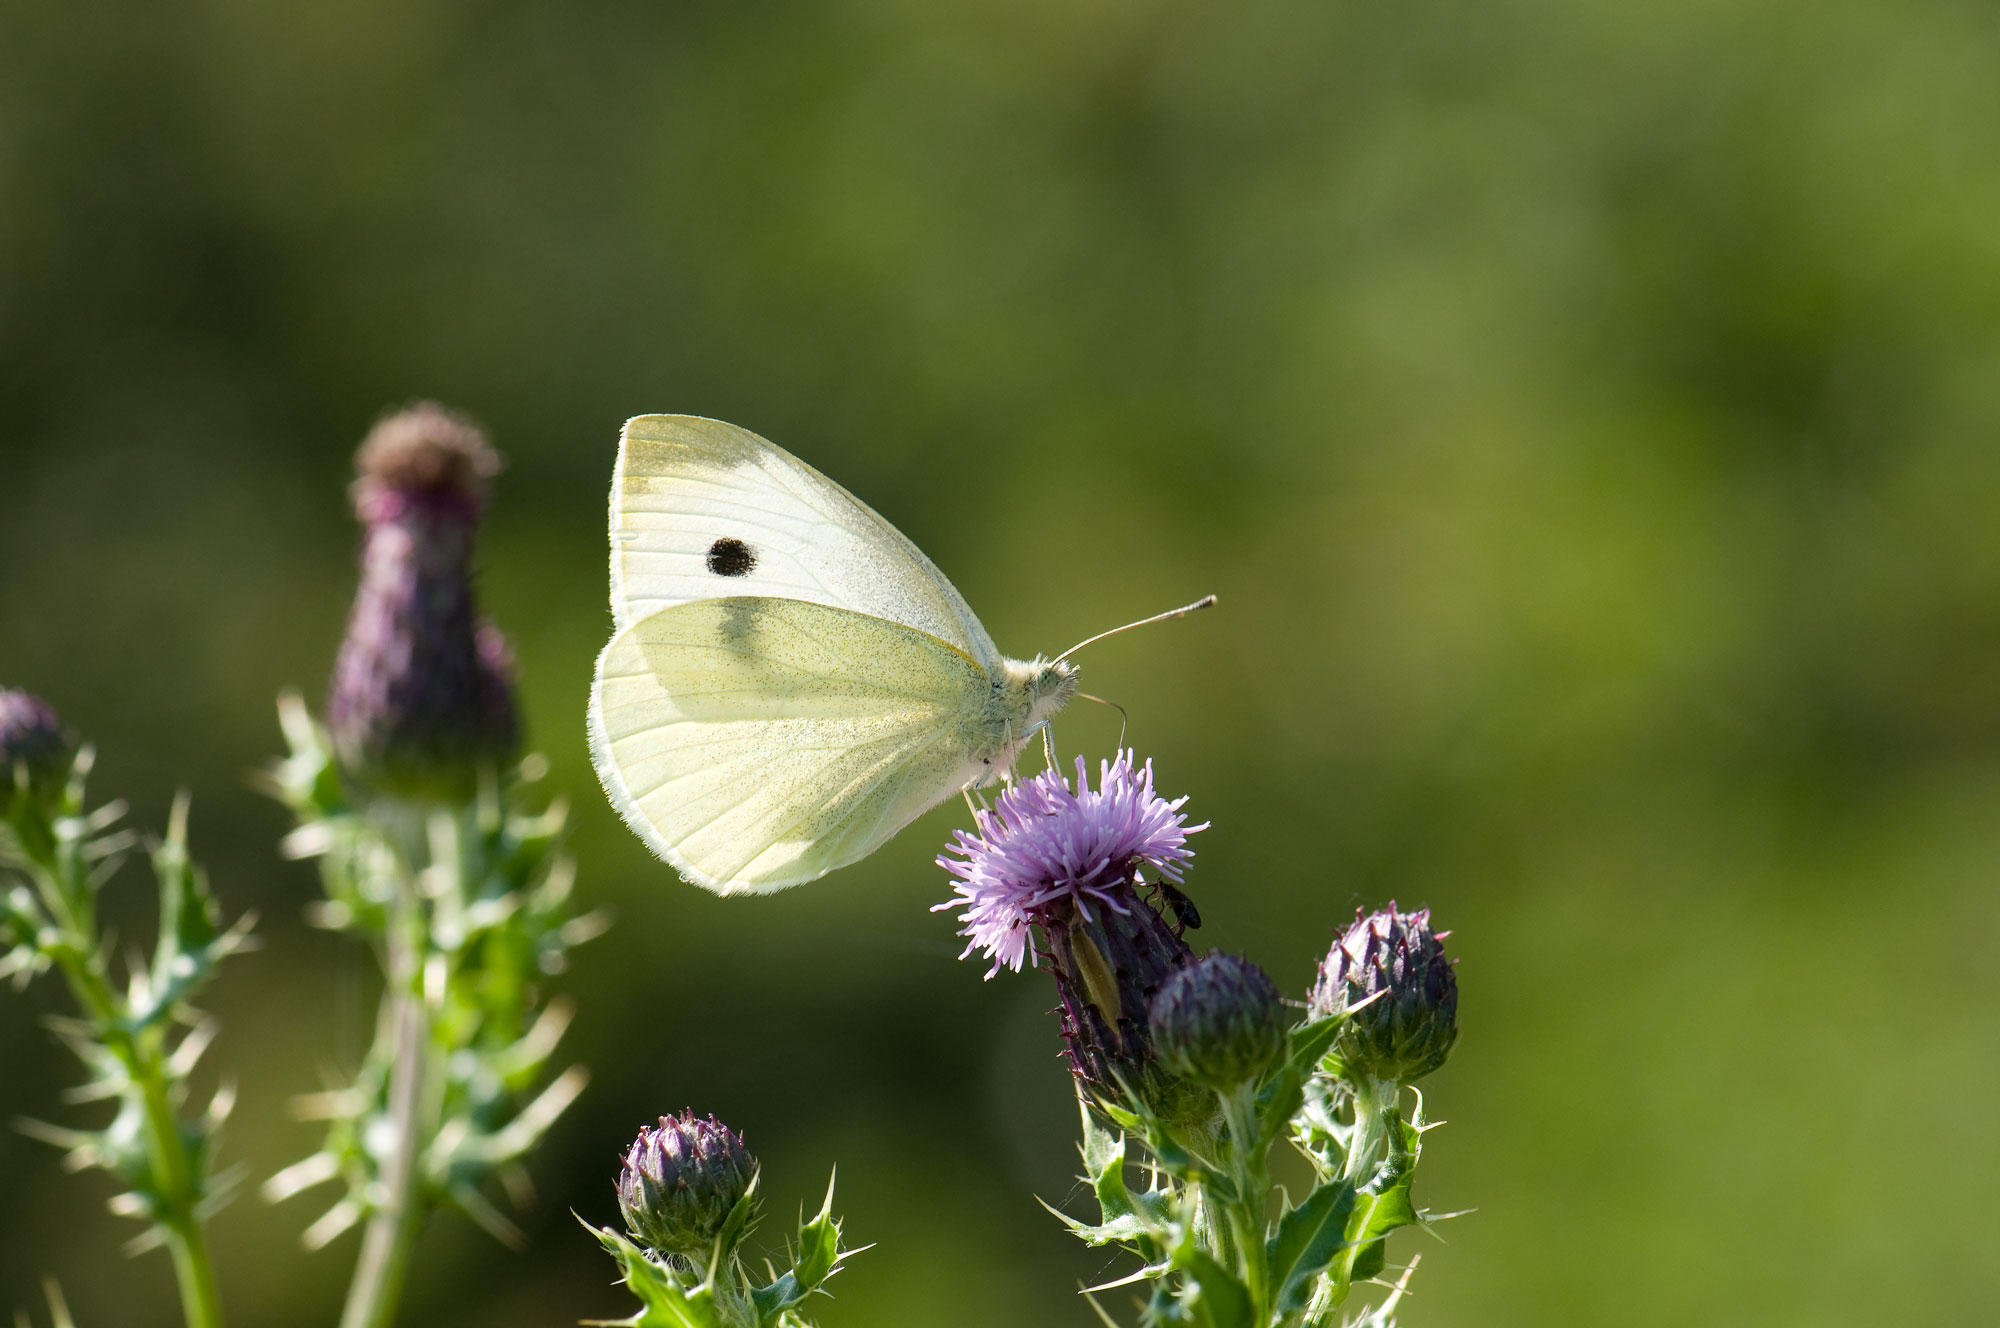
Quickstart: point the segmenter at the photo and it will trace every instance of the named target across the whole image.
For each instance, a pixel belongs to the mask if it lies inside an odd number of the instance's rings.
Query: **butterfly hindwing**
[[[967,725],[990,685],[985,669],[948,641],[872,615],[800,599],[752,595],[697,600],[663,608],[622,628],[600,657],[591,708],[592,756],[616,809],[652,848],[697,883],[724,892],[772,890],[803,882],[865,856],[919,814],[967,782],[979,734]]]

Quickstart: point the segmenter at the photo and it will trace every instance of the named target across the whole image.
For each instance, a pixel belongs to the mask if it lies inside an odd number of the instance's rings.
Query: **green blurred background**
[[[838,1164],[850,1235],[880,1244],[841,1279],[826,1325],[1090,1325],[1074,1287],[1112,1273],[1032,1201],[1071,1199],[1073,1123],[1044,978],[958,964],[934,854],[963,809],[948,805],[857,868],[773,900],[719,901],[679,882],[617,823],[592,781],[581,722],[593,654],[607,635],[603,500],[619,422],[641,411],[709,413],[761,431],[847,483],[936,557],[1012,653],[1042,651],[1211,590],[1219,611],[1092,648],[1086,685],[1130,709],[1133,739],[1211,829],[1190,882],[1212,943],[1248,952],[1298,994],[1341,918],[1389,899],[1432,906],[1461,958],[1464,1039],[1428,1087],[1438,1131],[1418,1198],[1466,1216],[1426,1250],[1409,1325],[1989,1324],[2000,1300],[2000,962],[2000,10],[1944,0],[1144,3],[1139,0],[512,3],[0,2],[0,681],[44,692],[103,752],[95,788],[157,825],[176,786],[195,789],[195,843],[230,911],[257,910],[266,942],[208,994],[243,1096],[226,1155],[266,1176],[315,1140],[282,1105],[359,1055],[374,995],[365,959],[299,922],[314,876],[273,852],[286,821],[248,782],[279,747],[273,695],[323,689],[353,580],[348,454],[382,407],[430,395],[474,413],[509,457],[482,549],[484,602],[516,644],[531,734],[575,805],[583,893],[619,916],[565,982],[582,1006],[570,1047],[596,1080],[540,1159],[530,1249],[515,1256],[447,1217],[426,1236],[407,1323],[545,1326],[626,1311],[607,1261],[567,1212],[608,1221],[617,1151],[649,1116],[693,1105],[745,1130],[783,1216]],[[0,1136],[0,1310],[60,1278],[85,1325],[174,1322],[166,1258],[122,1261],[101,1178],[65,1178],[52,1149]],[[332,1323],[354,1246],[305,1257],[292,1244],[317,1207],[242,1198],[215,1223],[225,1296],[238,1325]],[[0,1002],[0,1118],[55,1115],[73,1071],[36,1022],[57,1005],[42,989]],[[1066,750],[1104,753],[1116,720],[1086,705],[1059,727]]]

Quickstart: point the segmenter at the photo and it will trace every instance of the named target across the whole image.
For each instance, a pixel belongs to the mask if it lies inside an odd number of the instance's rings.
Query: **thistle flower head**
[[[0,689],[0,817],[10,812],[16,793],[43,792],[59,784],[68,770],[76,748],[54,709],[43,699],[26,691]]]
[[[348,773],[373,791],[408,797],[458,796],[470,787],[478,769],[511,759],[520,742],[505,638],[478,618],[472,579],[473,543],[488,481],[498,469],[499,460],[475,425],[442,407],[425,402],[380,421],[357,453],[358,478],[352,491],[357,515],[364,525],[361,579],[330,689],[327,711],[329,733]]]
[[[1059,994],[1061,1027],[1073,1075],[1093,1098],[1143,1106],[1169,1120],[1212,1112],[1208,1097],[1157,1064],[1148,1027],[1148,1007],[1163,983],[1193,957],[1180,932],[1159,910],[1169,902],[1141,876],[1148,867],[1166,882],[1178,883],[1191,854],[1184,841],[1206,825],[1189,826],[1180,810],[1187,799],[1168,801],[1154,793],[1151,763],[1135,767],[1132,752],[1101,763],[1098,788],[1089,788],[1085,763],[1078,759],[1074,788],[1053,769],[1005,790],[994,809],[977,813],[974,832],[959,831],[939,862],[954,878],[955,897],[936,908],[959,908],[967,956],[980,951],[993,962],[987,976],[1045,955]]]
[[[1351,1011],[1351,1018],[1340,1032],[1335,1046],[1348,1071],[1386,1083],[1410,1083],[1443,1065],[1456,1039],[1457,985],[1441,941],[1444,934],[1432,930],[1428,909],[1399,914],[1393,900],[1386,909],[1365,915],[1360,912],[1322,962],[1309,1001],[1314,1017]]]
[[[660,1119],[658,1126],[642,1129],[625,1156],[617,1188],[620,1209],[635,1240],[656,1250],[696,1260],[707,1260],[737,1206],[749,1195],[758,1166],[738,1135],[713,1117],[698,1118],[691,1111]],[[748,1226],[739,1222],[735,1234],[740,1238]]]
[[[1165,982],[1150,1004],[1150,1029],[1156,1050],[1170,1070],[1224,1093],[1257,1078],[1285,1052],[1287,1023],[1281,992],[1271,977],[1251,960],[1215,951],[1176,970]]]
[[[1033,952],[1032,927],[1067,922],[1072,915],[1104,906],[1118,911],[1141,866],[1149,866],[1168,881],[1178,883],[1192,852],[1185,847],[1186,837],[1207,825],[1188,826],[1180,810],[1187,797],[1169,802],[1154,792],[1151,760],[1135,769],[1131,751],[1120,751],[1114,760],[1101,763],[1098,789],[1088,787],[1085,762],[1078,757],[1074,789],[1053,768],[1004,790],[993,809],[976,812],[973,832],[959,831],[938,864],[954,877],[955,898],[937,906],[937,911],[963,905],[960,934],[970,939],[964,955],[979,951],[992,960],[989,977],[1003,965],[1017,971]]]

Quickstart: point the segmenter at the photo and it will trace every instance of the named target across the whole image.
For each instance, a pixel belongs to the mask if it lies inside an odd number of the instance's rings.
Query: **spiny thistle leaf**
[[[1186,1275],[1187,1291],[1176,1301],[1180,1321],[1204,1328],[1255,1328],[1255,1315],[1249,1291],[1238,1278],[1190,1240],[1174,1254],[1174,1267]]]
[[[723,1328],[724,1320],[718,1312],[713,1288],[707,1283],[685,1290],[668,1271],[653,1262],[637,1245],[613,1229],[591,1227],[603,1246],[618,1260],[624,1272],[623,1282],[643,1304],[641,1312],[626,1320],[591,1321],[603,1326],[620,1325],[630,1328]]]
[[[1349,1219],[1356,1199],[1352,1184],[1332,1180],[1317,1187],[1302,1203],[1285,1214],[1267,1243],[1265,1252],[1270,1284],[1274,1289],[1273,1309],[1282,1316],[1303,1310],[1310,1301],[1316,1281],[1346,1244]]]
[[[1412,1204],[1411,1188],[1421,1151],[1421,1129],[1399,1118],[1392,1123],[1390,1144],[1380,1168],[1359,1189],[1348,1222],[1345,1253],[1335,1261],[1333,1276],[1342,1285],[1371,1278],[1381,1273],[1386,1257],[1386,1235],[1399,1228],[1420,1224],[1425,1220]]]
[[[1123,1218],[1136,1218],[1136,1207],[1124,1177],[1126,1142],[1122,1135],[1114,1139],[1109,1132],[1094,1128],[1086,1108],[1086,1145],[1084,1153],[1088,1173],[1084,1178],[1093,1188],[1103,1219],[1108,1222]]]
[[[0,893],[0,941],[12,945],[0,967],[20,980],[52,969],[64,976],[81,1016],[50,1019],[49,1028],[82,1062],[87,1079],[64,1094],[70,1103],[115,1102],[117,1112],[98,1131],[25,1124],[27,1132],[65,1149],[70,1168],[99,1167],[128,1187],[112,1203],[113,1211],[154,1224],[130,1248],[149,1248],[166,1240],[170,1231],[189,1229],[220,1205],[230,1187],[207,1173],[207,1159],[231,1099],[225,1088],[202,1111],[186,1111],[186,1081],[213,1035],[213,1024],[186,1003],[225,956],[248,946],[248,921],[223,929],[218,904],[188,852],[188,796],[177,797],[164,835],[149,855],[160,901],[158,934],[150,962],[132,957],[121,982],[97,920],[96,897],[138,838],[119,824],[124,808],[115,802],[86,813],[84,778],[92,763],[88,749],[62,748],[63,769],[43,771],[36,796],[14,798],[0,841],[0,868],[22,877]]]
[[[831,1215],[835,1181],[831,1180],[819,1214],[800,1227],[794,1274],[806,1289],[816,1289],[835,1272],[840,1258],[839,1241],[839,1222]]]
[[[762,1322],[790,1320],[788,1311],[822,1288],[854,1252],[840,1249],[840,1224],[832,1215],[834,1183],[831,1178],[820,1212],[800,1225],[793,1267],[766,1286],[752,1290],[751,1300]]]

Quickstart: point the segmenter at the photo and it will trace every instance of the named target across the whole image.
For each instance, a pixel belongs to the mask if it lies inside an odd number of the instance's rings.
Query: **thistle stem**
[[[1222,1096],[1224,1119],[1230,1136],[1227,1155],[1236,1196],[1225,1208],[1228,1227],[1237,1249],[1239,1271],[1250,1297],[1253,1323],[1261,1325],[1270,1319],[1270,1292],[1265,1250],[1265,1213],[1270,1188],[1264,1148],[1256,1114],[1253,1085],[1246,1084]]]
[[[394,1322],[413,1252],[426,1212],[418,1191],[419,1163],[426,1142],[424,1125],[431,1038],[430,1021],[423,990],[424,919],[411,872],[401,872],[396,915],[390,931],[387,957],[394,1055],[390,1072],[389,1105],[396,1144],[381,1173],[382,1199],[365,1230],[354,1277],[341,1320],[341,1328],[386,1328]]]
[[[1396,1126],[1401,1122],[1398,1104],[1399,1085],[1369,1080],[1356,1088],[1354,1103],[1354,1124],[1344,1168],[1344,1178],[1359,1187],[1373,1177],[1393,1150]]]
[[[184,1319],[189,1328],[221,1328],[223,1321],[215,1279],[203,1232],[199,1225],[190,1225],[185,1230],[170,1229],[168,1244],[174,1263],[181,1296]]]
[[[1369,1209],[1382,1201],[1377,1186],[1382,1173],[1406,1153],[1401,1136],[1400,1085],[1369,1078],[1356,1085],[1354,1104],[1355,1116],[1342,1178],[1357,1189],[1357,1210]],[[1338,1300],[1344,1300],[1356,1262],[1367,1247],[1366,1243],[1347,1246],[1336,1259]]]

